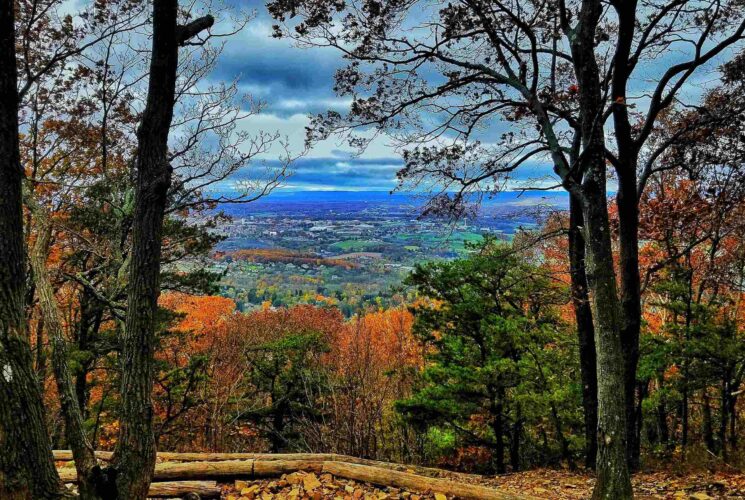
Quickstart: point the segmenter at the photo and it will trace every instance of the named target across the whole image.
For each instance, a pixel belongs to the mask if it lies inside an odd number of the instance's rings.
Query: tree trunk
[[[570,195],[570,213],[569,252],[572,300],[577,328],[579,343],[580,370],[582,386],[582,398],[584,418],[585,442],[585,466],[590,469],[595,469],[597,447],[597,391],[596,354],[592,313],[589,300],[585,267],[585,242],[580,229],[584,226],[581,203],[575,195]]]
[[[666,446],[668,445],[669,435],[667,419],[667,414],[666,399],[663,394],[659,399],[657,407],[657,421],[658,435],[660,444]],[[657,384],[658,390],[662,391],[663,389],[664,379],[662,373],[658,377]]]
[[[737,396],[730,395],[729,402],[730,415],[729,430],[729,437],[730,447],[734,452],[738,447],[738,441],[736,421],[737,421],[737,410],[736,408]]]
[[[639,202],[637,190],[637,167],[639,147],[634,140],[627,102],[627,86],[630,75],[633,45],[637,26],[637,0],[613,3],[618,17],[616,49],[613,58],[613,72],[611,84],[612,110],[618,156],[616,168],[619,182],[616,200],[619,220],[620,315],[620,333],[625,373],[624,391],[626,399],[625,408],[626,414],[627,458],[630,468],[637,468],[639,464],[639,433],[636,415],[635,393],[637,388],[636,371],[639,355],[639,337],[641,322],[641,302],[638,251]]]
[[[720,449],[722,460],[726,461],[728,460],[727,447],[727,434],[728,412],[729,411],[728,404],[728,385],[726,380],[722,380],[720,408],[720,424],[719,433]]]
[[[703,401],[703,418],[702,424],[703,428],[702,431],[704,442],[708,450],[715,452],[716,450],[716,444],[714,440],[712,417],[711,408],[711,403],[705,387],[702,393]]]
[[[39,304],[52,346],[52,366],[54,373],[63,417],[65,424],[65,435],[73,453],[78,479],[79,496],[83,500],[113,497],[112,485],[107,484],[108,477],[102,473],[92,447],[85,432],[82,414],[79,407],[76,393],[67,362],[67,348],[63,332],[62,319],[46,267],[46,262],[52,235],[51,224],[46,215],[37,210],[35,212],[39,227],[36,240],[30,258]]]
[[[495,471],[499,474],[506,472],[504,457],[504,434],[503,411],[503,405],[500,399],[500,401],[495,402],[492,427],[495,437],[495,448],[493,460],[495,467]]]
[[[78,351],[89,351],[98,333],[102,318],[102,308],[93,295],[87,288],[83,288],[79,294],[80,310],[80,318],[76,329],[77,333],[76,343]],[[75,375],[75,390],[78,401],[78,405],[84,420],[88,417],[89,388],[87,378],[92,366],[95,362],[95,356],[81,361],[81,365],[79,370]]]
[[[626,424],[626,400],[624,391],[618,389],[624,387],[624,361],[619,332],[619,310],[611,247],[605,191],[605,165],[601,158],[599,164],[583,183],[586,199],[584,203],[586,225],[588,282],[591,290],[597,352],[598,408],[598,428],[597,481],[593,494],[594,499],[620,499],[633,498],[627,461]]]
[[[619,188],[617,198],[619,221],[619,259],[620,281],[621,323],[620,333],[623,350],[625,373],[626,420],[628,448],[627,457],[630,469],[634,470],[639,467],[640,447],[637,425],[641,423],[637,418],[635,396],[637,386],[636,373],[639,357],[639,338],[641,322],[641,306],[638,240],[639,214],[636,181],[636,161],[629,161],[625,172],[619,176]]]
[[[643,402],[647,397],[649,393],[649,379],[639,382],[638,381],[636,392],[637,396],[634,416],[636,423],[634,427],[635,433],[634,438],[636,443],[641,444],[641,439],[643,423]]]
[[[25,324],[25,265],[22,202],[22,187],[23,171],[20,164],[18,118],[18,109],[14,17],[15,3],[11,0],[0,0],[0,402],[0,487],[0,498],[11,500],[60,498],[63,488],[53,462],[51,444],[46,427],[41,388],[33,368],[32,351]]]
[[[596,464],[597,480],[593,495],[595,499],[621,500],[633,497],[626,455],[626,408],[623,388],[625,377],[623,349],[620,334],[620,310],[612,250],[606,191],[606,163],[603,130],[603,97],[600,87],[600,72],[595,55],[595,36],[602,9],[600,0],[582,0],[576,27],[571,34],[571,49],[575,73],[580,91],[579,100],[582,151],[578,160],[577,171],[582,172],[581,192],[584,221],[584,236],[586,248],[586,273],[591,300],[597,358],[598,404],[598,425],[597,432],[598,446]]]
[[[523,423],[521,413],[518,406],[516,417],[511,429],[510,452],[510,461],[512,469],[512,472],[518,472],[520,469],[520,447],[521,437],[523,430]]]
[[[122,500],[144,499],[147,495],[153,472],[156,456],[151,395],[153,384],[153,353],[155,346],[155,336],[157,303],[160,292],[160,271],[163,222],[171,180],[172,168],[167,160],[168,136],[173,116],[179,45],[213,24],[214,20],[211,16],[200,18],[184,26],[177,26],[178,0],[153,0],[153,40],[147,101],[137,136],[135,211],[132,226],[132,244],[128,286],[127,309],[121,356],[122,379],[120,429],[114,461],[118,498]]]

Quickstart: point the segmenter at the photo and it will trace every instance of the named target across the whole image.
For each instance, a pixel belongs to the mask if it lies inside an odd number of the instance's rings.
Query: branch
[[[203,31],[208,29],[213,26],[215,20],[213,16],[209,15],[206,15],[195,20],[185,25],[181,25],[177,26],[176,35],[179,45],[182,46],[186,45],[189,40]]]

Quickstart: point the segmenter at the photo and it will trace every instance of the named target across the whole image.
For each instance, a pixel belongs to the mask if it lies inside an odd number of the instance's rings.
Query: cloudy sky
[[[330,49],[306,49],[295,47],[288,40],[278,40],[271,37],[272,20],[261,1],[251,0],[247,4],[256,11],[256,17],[243,30],[228,41],[217,70],[210,77],[217,81],[229,81],[239,77],[240,90],[265,104],[263,111],[245,121],[243,128],[251,132],[279,132],[288,139],[290,150],[294,155],[303,149],[308,115],[320,113],[332,109],[343,112],[351,101],[336,96],[333,91],[333,77],[336,69],[342,67],[344,62],[337,51]],[[285,182],[284,189],[301,190],[365,190],[388,191],[396,186],[395,174],[402,164],[400,157],[387,139],[375,140],[362,156],[356,157],[344,140],[333,139],[317,145],[293,163],[291,177]],[[250,179],[252,175],[250,167],[237,175],[234,180]],[[264,156],[264,160],[270,163],[279,155],[279,148]]]
[[[266,107],[259,115],[252,116],[242,127],[251,132],[263,131],[270,132],[277,131],[288,138],[291,151],[295,153],[302,151],[308,115],[334,109],[343,112],[350,102],[337,96],[333,93],[333,77],[335,70],[345,63],[335,49],[305,49],[294,47],[288,40],[278,40],[271,37],[272,20],[266,11],[263,1],[255,0],[242,0],[239,5],[255,10],[256,16],[247,27],[228,41],[219,66],[211,78],[217,81],[228,81],[238,78],[241,90],[264,102]],[[285,184],[284,189],[297,190],[364,190],[389,191],[396,186],[395,173],[402,163],[399,155],[388,140],[381,138],[375,140],[361,157],[353,157],[351,148],[341,139],[333,139],[317,145],[293,164],[293,174]],[[677,58],[684,58],[685,54],[670,54],[644,70],[639,82],[654,82],[656,76]],[[716,83],[719,75],[712,77],[711,71],[687,86],[686,93],[700,94],[703,88]],[[538,161],[520,175],[551,176],[551,170],[545,159]],[[250,168],[239,173],[232,182],[251,178],[252,174]],[[264,157],[270,163],[278,154],[277,149]],[[634,89],[644,96],[644,89]]]

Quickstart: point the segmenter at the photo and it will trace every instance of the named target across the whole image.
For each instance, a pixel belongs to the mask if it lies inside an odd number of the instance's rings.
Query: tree
[[[405,151],[405,166],[399,174],[404,185],[431,186],[435,194],[430,210],[463,213],[463,204],[497,189],[519,168],[540,160],[553,162],[556,183],[568,191],[581,209],[588,284],[593,306],[598,372],[598,497],[619,498],[631,496],[627,468],[620,464],[622,453],[633,467],[636,461],[634,394],[640,320],[640,298],[638,260],[638,199],[650,174],[660,168],[657,159],[678,138],[651,146],[649,141],[663,111],[681,97],[681,90],[692,76],[740,41],[745,30],[739,3],[678,0],[662,3],[612,2],[607,10],[599,0],[575,2],[500,2],[496,4],[473,0],[427,5],[416,2],[328,2],[278,0],[269,4],[277,20],[301,14],[301,22],[276,31],[307,44],[329,46],[342,50],[351,63],[337,73],[337,91],[354,99],[348,115],[331,112],[318,117],[310,127],[309,140],[323,139],[331,133],[367,130],[353,141],[364,146],[380,132],[391,133]],[[620,181],[616,201],[619,215],[620,295],[612,263],[605,188],[607,165],[613,168]],[[665,54],[677,49],[683,53],[682,62],[670,65],[650,89],[651,99],[636,98],[626,90]],[[501,119],[512,123],[512,128],[504,133],[494,124]],[[613,129],[613,145],[603,137],[606,126]],[[617,395],[619,377],[624,380],[625,394]]]
[[[257,426],[263,438],[268,441],[273,452],[301,448],[304,442],[302,430],[306,420],[313,421],[319,418],[322,407],[320,400],[327,392],[328,370],[321,361],[337,331],[342,328],[342,319],[338,310],[308,306],[295,306],[291,308],[263,309],[244,315],[238,315],[232,325],[228,325],[229,336],[238,338],[238,353],[241,357],[235,361],[242,367],[243,391],[241,402],[232,418],[236,420],[252,422]]]
[[[498,473],[504,473],[506,444],[508,440],[513,471],[520,468],[520,446],[530,399],[523,393],[541,394],[549,389],[546,384],[544,345],[554,340],[559,325],[552,306],[561,302],[565,295],[536,267],[526,263],[511,248],[488,241],[470,258],[444,263],[419,265],[409,278],[409,283],[416,286],[424,301],[415,309],[415,332],[428,345],[433,347],[423,374],[424,385],[412,398],[399,403],[398,408],[411,420],[425,426],[441,425],[456,432],[468,443],[488,447],[492,452],[493,469]],[[548,402],[563,457],[573,463],[555,401]],[[537,387],[530,387],[529,380],[538,380]]]
[[[0,411],[0,441],[3,451],[0,461],[0,497],[11,499],[56,498],[62,495],[63,488],[54,465],[49,437],[46,428],[40,386],[33,370],[30,345],[25,323],[25,284],[22,197],[22,184],[23,172],[20,166],[18,117],[19,105],[16,70],[15,3],[10,0],[4,0],[0,5],[0,127],[0,155],[3,159],[0,171],[0,371],[0,391],[3,401]]]
[[[215,23],[212,15],[198,18],[184,25],[178,25],[178,0],[153,0],[153,36],[147,100],[137,135],[135,206],[132,225],[132,248],[130,257],[126,323],[122,340],[122,389],[121,428],[114,459],[116,471],[117,498],[123,499],[145,498],[152,478],[156,454],[153,427],[152,392],[157,302],[160,291],[160,272],[163,223],[171,181],[172,168],[168,160],[168,139],[176,96],[176,84],[179,47]]]
[[[329,381],[328,412],[330,416],[324,426],[317,431],[319,444],[329,451],[368,458],[409,462],[417,459],[416,436],[392,409],[395,401],[409,396],[422,361],[420,344],[412,332],[413,315],[403,306],[360,313],[351,319],[330,341],[331,351],[325,362],[330,372]]]

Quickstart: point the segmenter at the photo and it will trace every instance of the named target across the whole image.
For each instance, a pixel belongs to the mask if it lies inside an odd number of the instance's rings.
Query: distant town
[[[478,242],[486,233],[507,240],[517,229],[533,227],[536,219],[536,208],[542,201],[554,207],[563,201],[559,198],[533,197],[531,202],[514,195],[486,204],[477,218],[458,222],[419,218],[420,206],[415,197],[382,193],[301,193],[272,196],[255,204],[222,207],[232,220],[216,230],[224,239],[213,254],[210,270],[222,273],[221,294],[235,300],[239,309],[246,310],[263,305],[279,306],[303,303],[337,305],[347,317],[371,307],[387,307],[407,300],[408,291],[401,283],[417,263],[435,259],[449,259],[466,252],[468,243]]]

